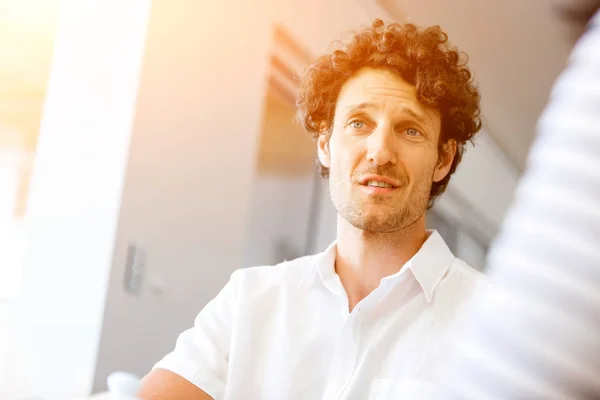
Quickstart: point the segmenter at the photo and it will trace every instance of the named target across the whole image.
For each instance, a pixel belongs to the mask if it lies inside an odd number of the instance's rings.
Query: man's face
[[[420,219],[426,211],[432,183],[442,180],[449,171],[456,149],[455,142],[451,141],[445,157],[438,157],[438,145],[441,123],[439,113],[418,102],[415,87],[390,71],[370,69],[363,69],[345,83],[340,92],[336,106],[331,138],[322,135],[319,139],[318,153],[321,163],[330,168],[329,185],[333,203],[339,215],[357,228],[374,232],[392,232],[403,229]]]

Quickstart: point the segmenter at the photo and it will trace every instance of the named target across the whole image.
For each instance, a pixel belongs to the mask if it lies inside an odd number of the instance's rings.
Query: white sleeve
[[[181,376],[201,389],[214,399],[218,400],[224,397],[228,366],[229,352],[232,333],[232,329],[236,311],[237,297],[236,277],[239,270],[233,273],[229,281],[215,298],[208,303],[197,316],[193,327],[181,333],[177,340],[175,349],[155,365],[154,369],[159,368],[168,370]]]
[[[491,289],[477,295],[465,314],[464,329],[454,344],[453,353],[444,369],[440,395],[444,399],[600,399],[600,11],[573,51],[569,65],[555,85],[548,105],[538,124],[538,133],[529,156],[529,164],[519,184],[514,203],[506,216],[501,233],[494,243],[488,262],[490,280],[497,290]]]

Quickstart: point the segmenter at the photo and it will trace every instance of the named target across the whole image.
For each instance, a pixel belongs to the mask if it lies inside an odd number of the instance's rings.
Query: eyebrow
[[[410,107],[402,106],[401,111],[407,114],[422,124],[427,124],[426,118],[422,115],[416,112]],[[359,110],[373,109],[378,107],[373,103],[367,102],[363,102],[356,105],[349,106],[347,110],[349,112]]]

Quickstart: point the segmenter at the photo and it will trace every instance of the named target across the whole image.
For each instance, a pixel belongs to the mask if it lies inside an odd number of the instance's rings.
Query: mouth
[[[395,187],[393,185],[386,182],[379,181],[373,180],[369,180],[371,181],[367,181],[363,186],[375,187],[382,188],[389,188],[391,189]]]
[[[399,186],[396,182],[389,178],[381,176],[367,176],[359,181],[360,185],[366,189],[370,193],[386,193],[390,192],[399,187]]]
[[[396,181],[390,178],[385,176],[375,175],[369,175],[361,178],[358,182],[363,186],[375,187],[384,188],[396,188],[400,185]]]

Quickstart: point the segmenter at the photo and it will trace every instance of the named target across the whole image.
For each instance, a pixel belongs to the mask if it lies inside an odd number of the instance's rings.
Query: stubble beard
[[[352,187],[348,187],[330,179],[330,191],[333,204],[338,214],[351,225],[366,232],[375,233],[393,233],[407,228],[419,220],[426,212],[429,200],[431,185],[423,185],[414,193],[407,196],[397,196],[404,193],[395,194],[396,199],[386,195],[372,196],[364,201],[358,199],[356,194],[352,192]],[[395,190],[409,190],[406,186]]]

